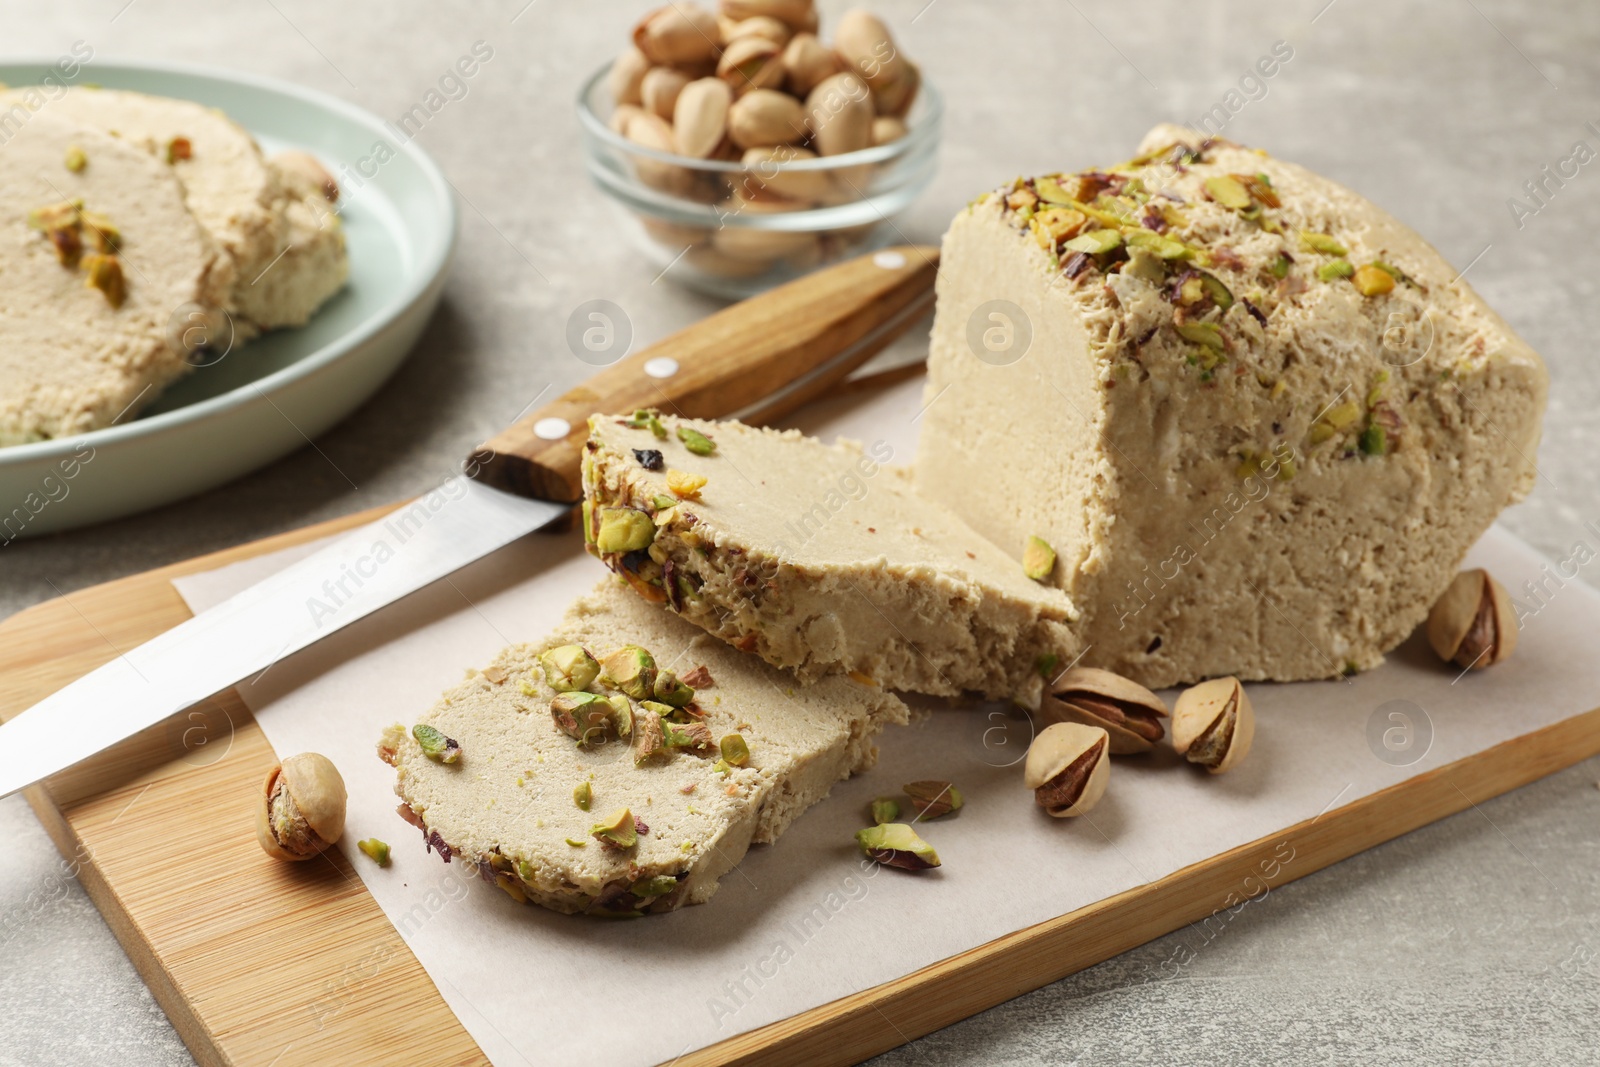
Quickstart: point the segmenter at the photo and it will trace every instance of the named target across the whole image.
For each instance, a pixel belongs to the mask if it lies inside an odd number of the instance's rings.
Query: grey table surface
[[[911,240],[936,241],[950,215],[975,193],[1013,175],[1123,159],[1149,124],[1227,109],[1227,135],[1316,168],[1366,194],[1426,235],[1549,362],[1553,386],[1536,493],[1503,521],[1549,555],[1565,555],[1600,515],[1599,374],[1588,346],[1600,328],[1600,177],[1573,162],[1536,202],[1523,187],[1600,144],[1600,6],[1580,0],[1535,6],[1503,0],[1309,0],[1248,4],[883,0],[876,5],[949,100],[942,164],[936,183],[896,225]],[[0,1],[5,50],[54,56],[85,40],[100,58],[165,59],[271,74],[325,90],[392,118],[410,109],[477,40],[494,56],[417,137],[460,190],[463,226],[459,256],[441,308],[410,361],[377,397],[311,447],[201,498],[97,528],[7,546],[0,555],[0,616],[81,587],[413,494],[547,386],[571,386],[588,369],[566,353],[565,320],[578,303],[601,296],[624,307],[641,342],[665,335],[718,306],[673,285],[631,254],[583,172],[571,102],[581,77],[615,53],[644,1],[510,0],[503,4],[172,0]],[[1191,927],[884,1055],[879,1063],[1593,1063],[1600,1051],[1600,761],[1592,760],[1277,890],[1243,910],[1213,939]],[[188,1053],[22,800],[0,801],[0,1065],[113,1061],[132,1066],[190,1063]],[[1270,80],[1240,81],[1281,40],[1293,53]],[[1178,972],[1160,965],[1178,952],[1193,959]]]

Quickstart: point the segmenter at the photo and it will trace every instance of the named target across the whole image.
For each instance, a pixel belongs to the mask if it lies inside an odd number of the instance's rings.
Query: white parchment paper
[[[1057,821],[1041,816],[1021,782],[1020,762],[1032,732],[1028,723],[993,708],[938,708],[924,723],[885,735],[879,768],[839,787],[772,847],[753,850],[708,905],[632,922],[591,921],[520,906],[457,864],[443,865],[396,814],[392,772],[374,754],[384,724],[412,721],[469,667],[484,664],[503,644],[540,637],[604,571],[580,550],[578,535],[534,535],[275,666],[239,691],[279,754],[319,750],[337,762],[351,791],[344,850],[371,835],[391,842],[394,862],[382,870],[356,853],[352,864],[473,1037],[495,1064],[654,1064],[897,977],[1015,930],[1095,902],[1600,703],[1600,659],[1590,647],[1600,624],[1600,594],[1497,527],[1475,549],[1468,563],[1489,567],[1528,611],[1516,656],[1491,670],[1457,678],[1415,637],[1378,670],[1346,681],[1250,687],[1259,722],[1254,751],[1238,771],[1214,779],[1161,757],[1116,760],[1106,799],[1084,819]],[[871,798],[926,777],[953,779],[969,798],[961,815],[923,827],[945,865],[917,876],[863,865],[851,839]],[[897,463],[910,462],[922,403],[919,379],[866,398],[845,396],[799,422],[810,432],[890,443]],[[305,554],[313,545],[175,581],[190,608],[200,611]],[[636,1009],[606,1023],[594,1007],[629,989]]]

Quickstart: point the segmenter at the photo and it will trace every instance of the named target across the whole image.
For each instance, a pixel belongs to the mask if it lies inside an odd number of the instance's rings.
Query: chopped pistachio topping
[[[384,842],[375,838],[369,838],[357,842],[358,849],[381,867],[387,866],[390,859],[390,847]]]
[[[1208,178],[1203,183],[1207,192],[1216,202],[1229,209],[1239,211],[1249,208],[1254,204],[1250,192],[1238,178],[1230,175],[1221,175]]]
[[[670,875],[659,875],[640,879],[632,884],[629,891],[636,896],[650,898],[662,896],[669,894],[677,888],[678,880]]]
[[[932,846],[919,837],[911,826],[901,823],[886,823],[857,831],[855,837],[864,854],[879,864],[910,870],[920,870],[940,866],[940,860]]]
[[[88,162],[86,153],[79,145],[69,145],[65,153],[64,165],[70,172],[81,173],[86,167]]]
[[[547,650],[538,657],[543,669],[547,683],[559,693],[586,689],[599,675],[600,667],[594,657],[579,645],[571,644]]]
[[[746,740],[739,733],[731,733],[722,737],[719,743],[719,749],[723,761],[732,766],[741,767],[747,763],[750,753]]]
[[[580,810],[587,811],[591,808],[593,793],[591,782],[585,781],[576,786],[573,791],[573,799],[575,804]]]
[[[642,510],[624,507],[602,507],[599,514],[599,528],[595,538],[596,548],[603,554],[623,553],[645,549],[654,541],[656,528],[651,516]]]
[[[1176,332],[1187,341],[1219,352],[1224,350],[1225,346],[1221,336],[1220,329],[1214,322],[1188,322],[1175,325]]]
[[[701,489],[707,484],[708,479],[705,475],[687,473],[676,469],[669,469],[666,477],[668,488],[673,494],[682,499],[699,499]]]
[[[891,797],[877,797],[870,803],[870,815],[875,825],[881,825],[894,822],[900,818],[901,807],[898,801]]]
[[[1052,652],[1037,657],[1035,664],[1035,671],[1043,678],[1048,681],[1054,678],[1056,670],[1060,662],[1060,657]]]
[[[1362,433],[1359,439],[1360,450],[1367,455],[1380,456],[1384,455],[1388,452],[1387,436],[1386,432],[1382,426],[1375,423],[1368,426]]]
[[[1352,280],[1358,291],[1364,296],[1372,297],[1390,292],[1394,289],[1396,282],[1394,275],[1377,264],[1368,264],[1354,271]]]
[[[1346,259],[1336,259],[1320,266],[1317,271],[1318,278],[1323,281],[1330,282],[1338,279],[1351,277],[1355,272],[1355,268]]]
[[[657,672],[654,659],[648,651],[636,645],[627,645],[608,654],[601,662],[600,682],[638,700],[646,700],[652,697]]]
[[[100,253],[95,253],[83,257],[82,264],[86,272],[85,286],[102,292],[107,302],[113,309],[120,308],[127,298],[126,282],[118,256]]]
[[[590,832],[592,837],[609,846],[624,849],[633,848],[637,843],[637,834],[633,817],[628,808],[624,807],[613,813],[607,820],[593,825]]]
[[[460,758],[461,746],[453,739],[448,737],[436,728],[426,724],[417,724],[412,729],[412,736],[419,744],[427,757],[446,764],[453,764]]]
[[[680,425],[677,429],[677,437],[691,453],[703,456],[708,456],[715,452],[717,446],[713,440],[696,430],[686,426]]]
[[[1025,575],[1032,580],[1041,581],[1048,579],[1054,569],[1056,561],[1056,552],[1047,542],[1035,535],[1031,535],[1025,545],[1022,562]]]
[[[1280,253],[1271,265],[1270,270],[1274,277],[1281,279],[1287,276],[1292,261],[1286,253]]]
[[[572,847],[579,848],[587,847],[588,841],[581,839],[577,839],[569,837],[565,839],[565,843]]]
[[[1108,228],[1089,231],[1065,242],[1063,249],[1094,255],[1107,253],[1122,245],[1123,239],[1120,231]]]
[[[1301,242],[1307,249],[1318,252],[1338,256],[1344,256],[1348,254],[1347,248],[1331,236],[1309,231],[1302,231],[1299,235]]]
[[[652,409],[637,409],[625,424],[632,428],[648,428],[657,439],[664,439],[668,436],[666,430],[659,420],[657,412]]]
[[[683,708],[694,700],[695,690],[680,680],[674,671],[662,670],[657,674],[653,687],[654,700],[674,708]]]

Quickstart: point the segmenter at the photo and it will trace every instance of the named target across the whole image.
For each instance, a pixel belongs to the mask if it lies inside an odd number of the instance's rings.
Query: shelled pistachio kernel
[[[668,436],[664,426],[659,420],[657,412],[652,409],[638,409],[625,423],[631,428],[648,428],[657,439],[664,439]]]
[[[593,790],[590,782],[584,781],[573,789],[573,799],[575,804],[580,810],[587,811],[591,808]]]
[[[1361,294],[1368,297],[1382,295],[1392,291],[1396,284],[1394,276],[1379,266],[1368,264],[1355,270],[1352,281]]]
[[[937,819],[961,809],[964,803],[964,799],[959,789],[949,782],[941,780],[924,780],[904,784],[902,788],[921,820]]]
[[[886,823],[857,831],[855,837],[864,854],[876,863],[907,870],[923,870],[941,866],[937,852],[906,823]]]
[[[599,509],[599,527],[595,537],[595,547],[603,554],[618,554],[645,549],[654,541],[656,528],[651,516],[643,510],[626,507],[607,507]]]
[[[64,164],[67,170],[74,173],[80,173],[86,168],[88,161],[85,151],[78,145],[74,144],[68,146],[65,153]]]
[[[678,885],[678,879],[670,875],[657,875],[640,879],[632,884],[629,891],[636,896],[650,898],[664,896],[674,891]]]
[[[461,746],[453,739],[448,737],[434,727],[424,724],[417,724],[412,729],[412,736],[419,744],[427,757],[446,764],[453,764],[460,758]]]
[[[562,732],[577,740],[580,746],[602,743],[610,737],[613,720],[613,707],[606,697],[586,691],[559,693],[551,702],[550,709],[554,723]]]
[[[691,453],[707,457],[716,451],[716,443],[707,436],[692,428],[680,425],[677,429],[677,437]]]
[[[870,815],[875,825],[882,825],[894,822],[899,819],[901,811],[901,804],[893,797],[878,797],[873,800],[869,807]]]
[[[665,746],[670,749],[698,752],[709,750],[713,744],[709,726],[701,722],[677,723],[663,717],[661,721]],[[645,702],[646,706],[655,702]]]
[[[570,644],[546,650],[539,657],[547,683],[559,693],[586,689],[598,677],[600,669],[598,661],[580,645]]]
[[[675,708],[685,707],[694,700],[696,690],[679,679],[676,673],[670,670],[662,670],[657,673],[653,686],[653,695],[655,700]]]
[[[608,654],[600,661],[601,669],[599,681],[603,684],[620,691],[637,700],[647,700],[653,697],[657,670],[653,655],[638,645],[626,645]]]
[[[719,743],[719,748],[722,760],[728,764],[737,767],[744,766],[749,759],[750,753],[746,740],[739,733],[731,733],[722,737]]]
[[[1024,573],[1028,578],[1038,581],[1048,579],[1054,569],[1056,561],[1056,552],[1047,542],[1035,535],[1031,535],[1026,542],[1022,559]]]
[[[375,838],[369,838],[357,842],[358,849],[381,867],[386,867],[390,860],[390,849],[387,843]]]
[[[590,832],[592,837],[611,847],[626,849],[634,847],[637,843],[637,833],[634,820],[629,809],[624,807],[614,812],[604,821],[593,825]]]
[[[707,484],[708,478],[703,475],[690,473],[675,469],[668,469],[666,476],[668,489],[680,499],[693,500],[699,499],[701,489]]]
[[[1244,210],[1252,206],[1253,200],[1247,187],[1236,178],[1229,175],[1222,175],[1208,178],[1203,183],[1206,191],[1217,203],[1232,210]]]

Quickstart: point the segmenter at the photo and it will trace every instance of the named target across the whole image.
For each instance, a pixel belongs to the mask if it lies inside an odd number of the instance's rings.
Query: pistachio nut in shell
[[[633,37],[635,46],[655,65],[680,66],[713,59],[716,54],[719,31],[715,15],[697,4],[685,2],[670,4],[647,13],[635,27]]]
[[[1238,678],[1229,676],[1201,683],[1182,692],[1175,703],[1172,715],[1172,738],[1174,749],[1190,762],[1203,766],[1212,774],[1224,773],[1241,762],[1250,751],[1255,729],[1253,708]]]
[[[636,47],[630,47],[620,54],[613,63],[607,78],[607,83],[614,107],[629,104],[637,106],[642,105],[641,86],[642,80],[652,65],[650,59]]]
[[[770,16],[755,16],[744,20],[735,20],[725,17],[719,18],[719,26],[724,47],[741,38],[756,37],[764,38],[773,42],[781,48],[788,43],[794,32],[792,27]]]
[[[775,19],[797,30],[806,30],[814,27],[815,12],[813,0],[722,0],[720,11],[724,17],[737,21],[758,17],[767,17]]]
[[[669,121],[673,119],[675,106],[680,93],[690,80],[684,73],[669,67],[653,67],[644,77],[640,86],[640,94],[643,108]]]
[[[1065,672],[1050,684],[1050,693],[1041,703],[1041,715],[1049,721],[1076,722],[1105,729],[1109,736],[1110,752],[1114,755],[1135,754],[1149,751],[1165,734],[1163,721],[1170,714],[1161,698],[1145,687],[1113,672],[1096,668],[1076,667]]]
[[[715,76],[693,81],[684,86],[677,98],[673,116],[674,138],[677,149],[681,154],[701,159],[710,157],[726,136],[728,113],[733,100],[733,92],[726,82]]]
[[[289,758],[272,768],[265,780],[262,799],[256,810],[257,834],[260,845],[268,854],[285,861],[297,861],[312,858],[336,842],[343,833],[348,795],[342,777],[331,761],[318,753],[303,753]]]
[[[622,136],[626,136],[627,126],[633,117],[644,113],[644,109],[640,105],[634,104],[621,104],[615,108],[607,122],[608,128]]]
[[[1427,637],[1434,651],[1444,660],[1465,669],[1481,669],[1504,660],[1514,652],[1518,637],[1518,624],[1513,604],[1503,587],[1483,569],[1472,569],[1458,574],[1430,611],[1427,622]]]
[[[851,72],[846,71],[829,77],[817,85],[807,96],[804,108],[805,120],[813,136],[816,150],[823,156],[838,155],[870,147],[875,109],[870,92],[860,78]]]
[[[799,33],[789,40],[782,54],[782,59],[787,81],[787,88],[796,95],[803,98],[825,79],[844,70],[842,59],[813,34]]]
[[[822,200],[830,191],[831,177],[823,170],[798,170],[785,166],[791,163],[817,159],[816,154],[808,149],[791,145],[754,147],[746,150],[740,158],[746,172],[736,179],[734,194],[738,198],[756,201],[777,199],[796,202],[785,205],[789,210]]]
[[[881,116],[873,120],[872,129],[872,141],[874,146],[886,144],[902,139],[908,134],[908,128],[902,119],[892,116]]]
[[[902,117],[908,113],[915,99],[921,84],[920,69],[914,64],[907,62],[901,73],[892,81],[873,87],[876,111],[881,116]]]
[[[727,83],[737,97],[757,89],[780,89],[784,79],[780,45],[764,37],[746,37],[735,40],[727,46],[720,57],[716,70],[716,76]]]
[[[1078,816],[1093,808],[1103,796],[1109,781],[1109,739],[1105,730],[1077,723],[1056,723],[1041,731],[1030,745],[1025,764],[1025,785],[1034,791],[1037,804],[1053,817],[1061,818]]]
[[[693,192],[697,177],[684,167],[641,156],[635,155],[632,161],[641,181],[664,192],[682,196]],[[630,141],[658,152],[677,153],[677,148],[671,124],[656,114],[642,110],[631,116],[624,131],[624,136]]]
[[[847,66],[857,72],[874,88],[895,82],[903,73],[905,61],[898,51],[887,25],[876,16],[862,9],[851,9],[841,17],[834,32],[834,47]]]
[[[806,133],[806,116],[798,101],[784,93],[769,89],[756,89],[747,93],[733,103],[728,116],[729,138],[742,149],[792,144],[803,139]]]
[[[754,227],[730,225],[715,232],[712,238],[713,248],[730,259],[756,263],[764,263],[777,259],[803,255],[817,244],[817,235],[808,232],[768,230]]]

